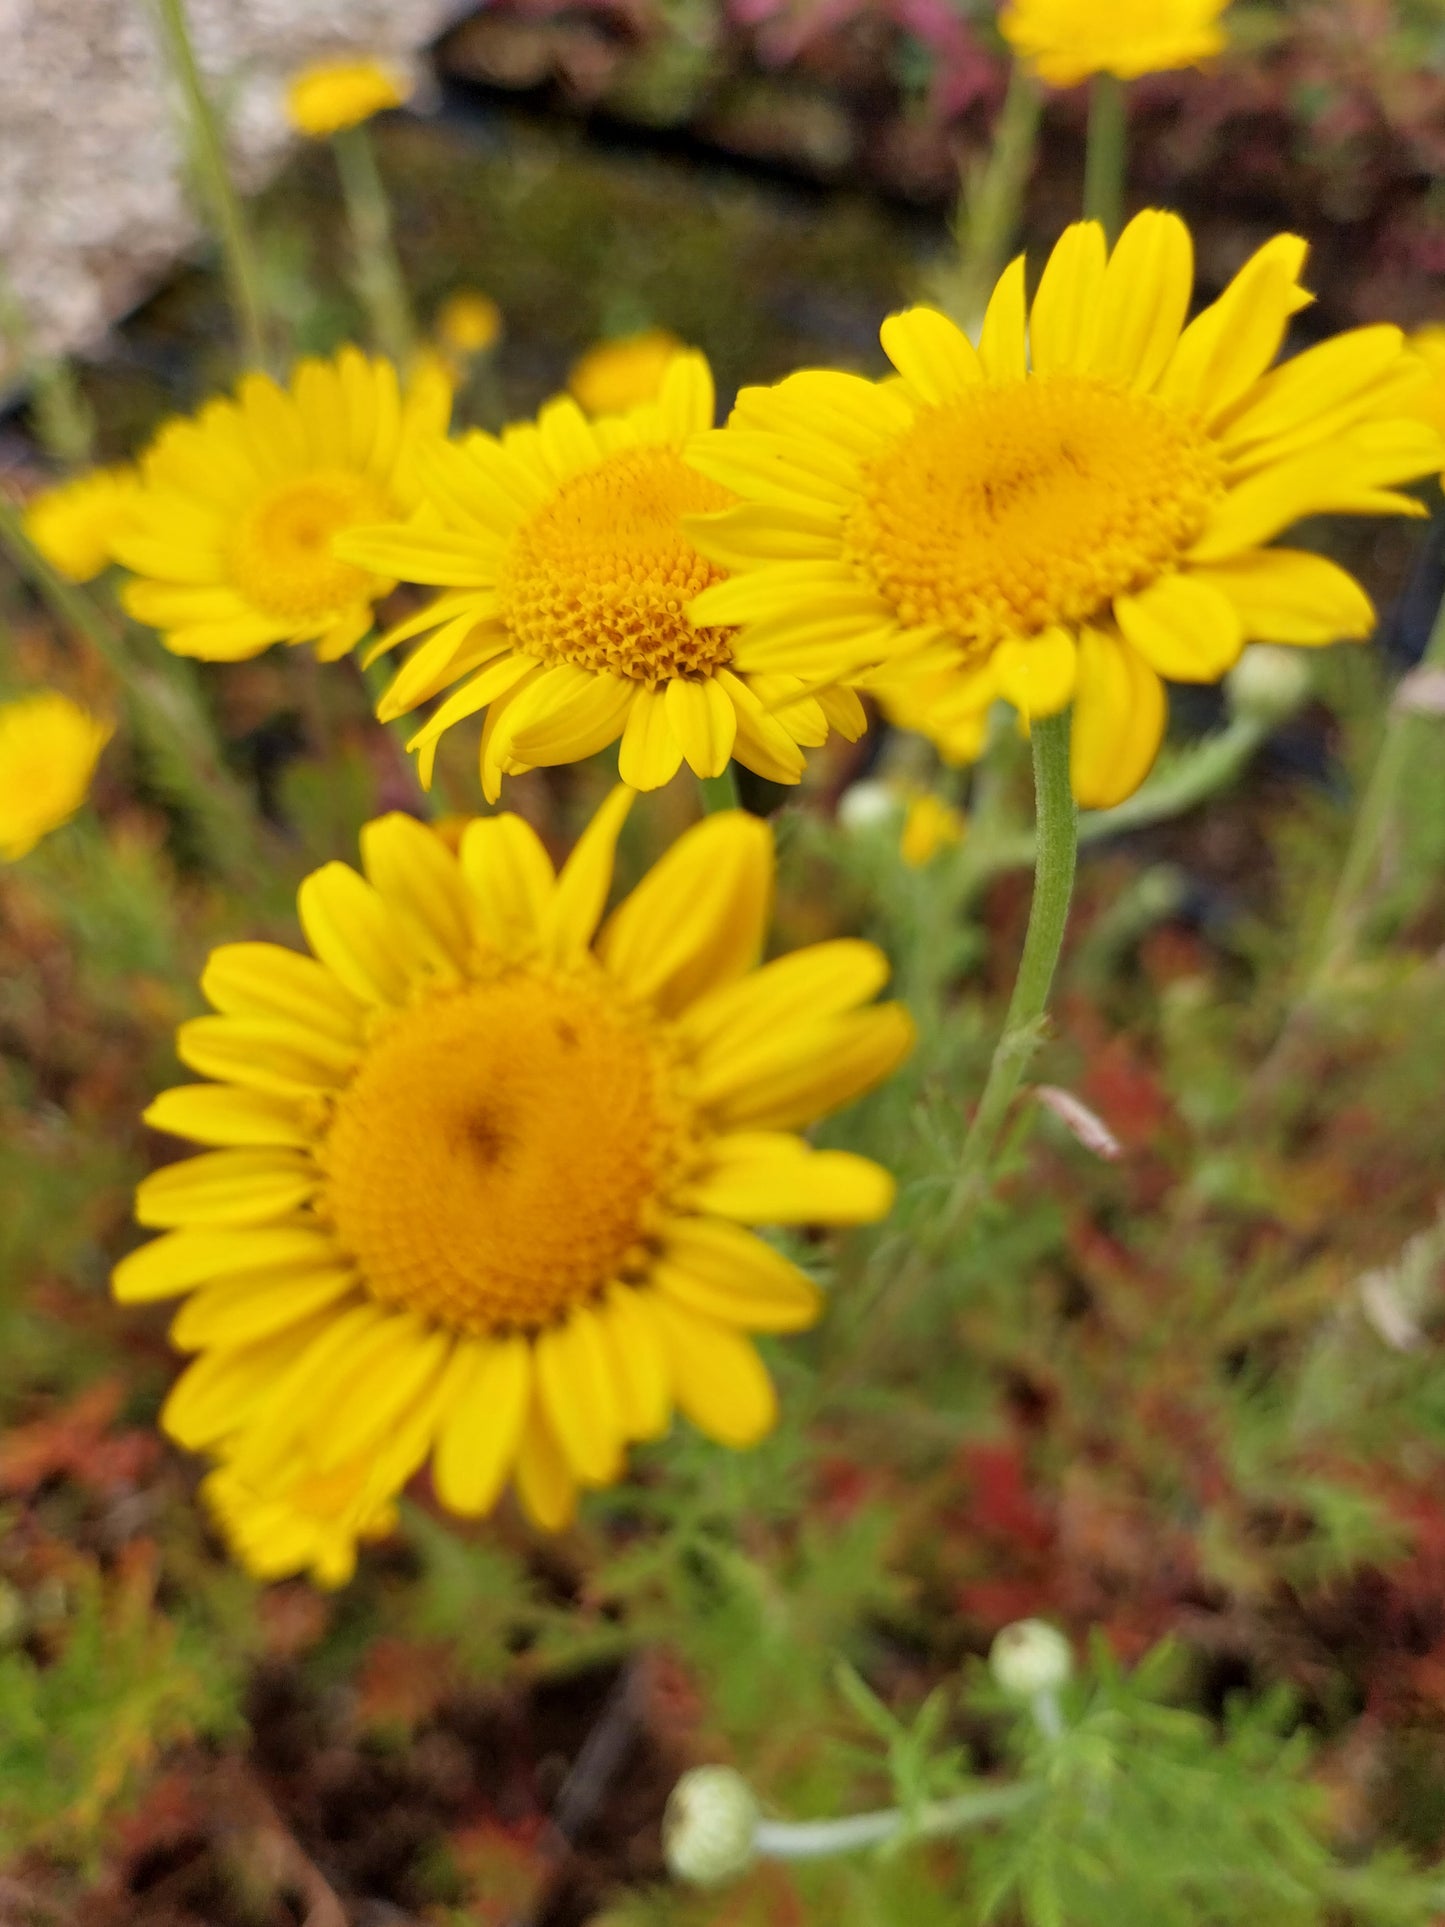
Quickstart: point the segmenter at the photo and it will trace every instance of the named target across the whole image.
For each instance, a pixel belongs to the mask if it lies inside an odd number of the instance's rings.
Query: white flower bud
[[[1027,1619],[1004,1627],[993,1642],[988,1661],[995,1680],[1005,1692],[1020,1699],[1032,1700],[1043,1694],[1055,1693],[1068,1682],[1073,1670],[1073,1653],[1068,1639],[1054,1627],[1038,1619]]]
[[[760,1813],[758,1800],[745,1779],[731,1767],[710,1765],[689,1770],[679,1779],[669,1798],[663,1822],[663,1848],[667,1866],[674,1879],[696,1886],[709,1887],[723,1884],[745,1872],[754,1859],[754,1841]]]
[[[1249,646],[1224,681],[1231,710],[1237,716],[1270,725],[1284,721],[1304,704],[1312,691],[1313,673],[1302,649],[1265,644]]]
[[[890,822],[902,814],[904,804],[890,784],[874,780],[864,780],[853,784],[843,792],[837,806],[838,821],[846,829],[855,834]]]

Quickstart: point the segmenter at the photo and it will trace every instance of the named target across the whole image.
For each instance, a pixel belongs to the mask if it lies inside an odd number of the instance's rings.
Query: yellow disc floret
[[[1003,386],[981,385],[920,414],[910,428],[863,469],[860,498],[845,524],[845,551],[910,625],[942,625],[966,644],[986,648],[1007,637],[1033,635],[1053,623],[1087,621],[1117,595],[1141,586],[1176,564],[1202,530],[1223,488],[1219,455],[1181,411],[1091,377],[1064,374]]]
[[[261,496],[239,518],[228,545],[231,579],[236,589],[256,608],[283,621],[305,624],[323,620],[336,609],[373,600],[392,585],[332,555],[332,542],[337,531],[385,515],[390,503],[367,478],[340,470],[323,470],[279,483]]]
[[[722,570],[702,557],[681,532],[680,516],[725,507],[732,497],[687,466],[673,448],[656,446],[625,449],[565,484],[552,500],[517,531],[499,576],[498,599],[516,645],[544,664],[564,662],[645,682],[704,674],[730,659],[730,629],[695,628],[684,613],[691,599],[724,575]]]
[[[327,1198],[338,1239],[379,1298],[477,1334],[539,1329],[644,1260],[641,1239],[655,1224],[657,1199],[674,1177],[683,1140],[665,1055],[603,982],[518,971],[400,1014],[379,1040],[338,1108],[320,1157],[329,1177]]]

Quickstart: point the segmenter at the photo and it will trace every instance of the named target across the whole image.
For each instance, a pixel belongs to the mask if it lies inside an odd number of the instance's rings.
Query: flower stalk
[[[368,126],[360,123],[338,130],[331,138],[354,248],[358,289],[365,305],[377,346],[403,370],[407,367],[414,349],[415,327],[408,293],[396,249],[392,213]]]
[[[963,1148],[947,1219],[950,1226],[956,1225],[987,1178],[1006,1116],[1041,1037],[1048,999],[1061,950],[1075,876],[1078,840],[1077,810],[1070,781],[1070,713],[1034,720],[1031,733],[1035,776],[1037,835],[1034,894],[1025,944],[1002,1035],[994,1052],[984,1090]]]
[[[960,262],[946,290],[946,300],[960,326],[970,331],[977,329],[998,276],[1007,262],[1019,228],[1024,199],[1033,168],[1042,113],[1042,95],[1038,85],[1021,61],[1015,63],[996,125],[989,154],[960,196],[959,230]]]
[[[184,0],[156,0],[166,59],[185,99],[191,151],[196,175],[207,199],[222,248],[225,278],[243,360],[248,366],[263,367],[267,358],[265,311],[261,276],[254,241],[239,194],[230,173],[220,126],[197,63]]]
[[[1084,183],[1084,215],[1101,223],[1111,248],[1122,230],[1127,156],[1127,98],[1125,84],[1109,72],[1098,72],[1092,79]]]
[[[731,761],[718,776],[699,778],[705,813],[710,814],[737,809],[739,805],[739,796],[735,765]]]
[[[901,1837],[917,1840],[940,1838],[1006,1818],[1039,1798],[1032,1786],[1014,1784],[987,1788],[928,1803],[911,1813],[898,1807],[809,1823],[760,1819],[754,1837],[754,1850],[760,1858],[795,1861],[818,1860],[883,1845]]]

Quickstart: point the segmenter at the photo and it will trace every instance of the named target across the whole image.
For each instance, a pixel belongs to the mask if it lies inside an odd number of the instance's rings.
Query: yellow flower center
[[[1176,564],[1203,530],[1223,485],[1215,449],[1184,415],[1159,402],[1085,375],[1056,374],[1005,385],[981,385],[923,412],[864,472],[862,499],[848,519],[844,543],[851,559],[909,625],[938,625],[980,652],[1011,636],[1030,636],[1054,624],[1073,625],[1096,616],[1118,595],[1139,589]]]
[[[665,1049],[598,979],[520,969],[426,1001],[389,1022],[339,1104],[321,1153],[335,1234],[378,1299],[478,1334],[542,1327],[644,1260],[643,1242],[656,1226],[656,1202],[671,1184],[686,1152],[687,1115],[673,1094]]]
[[[497,585],[503,613],[518,648],[548,665],[565,662],[650,683],[681,676],[700,678],[731,659],[732,628],[695,628],[684,613],[691,600],[724,575],[683,538],[679,517],[729,506],[733,498],[725,489],[689,469],[672,447],[626,448],[564,484],[548,504],[522,525],[514,537]]]
[[[239,520],[229,546],[230,575],[235,588],[262,613],[292,622],[322,621],[386,592],[391,584],[333,556],[331,546],[335,534],[350,526],[392,520],[396,511],[384,493],[364,477],[342,470],[321,470],[276,484],[259,498]]]

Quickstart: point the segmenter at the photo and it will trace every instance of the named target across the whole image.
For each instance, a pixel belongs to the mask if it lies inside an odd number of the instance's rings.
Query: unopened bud
[[[1073,1671],[1073,1656],[1069,1640],[1055,1628],[1040,1619],[1026,1619],[1004,1627],[994,1640],[988,1661],[996,1683],[1007,1693],[1022,1700],[1035,1700],[1039,1695],[1055,1693],[1067,1683]]]
[[[755,1836],[760,1813],[758,1801],[747,1781],[736,1770],[716,1764],[688,1770],[677,1783],[668,1801],[662,1828],[664,1857],[674,1879],[696,1886],[709,1887],[723,1884],[744,1873],[753,1862]]]
[[[902,813],[904,803],[888,783],[872,780],[864,780],[848,786],[838,801],[837,812],[838,821],[846,829],[855,833],[889,823]]]
[[[1270,726],[1283,721],[1296,712],[1310,696],[1313,680],[1310,666],[1300,649],[1258,643],[1248,648],[1224,680],[1230,706],[1234,715]]]

